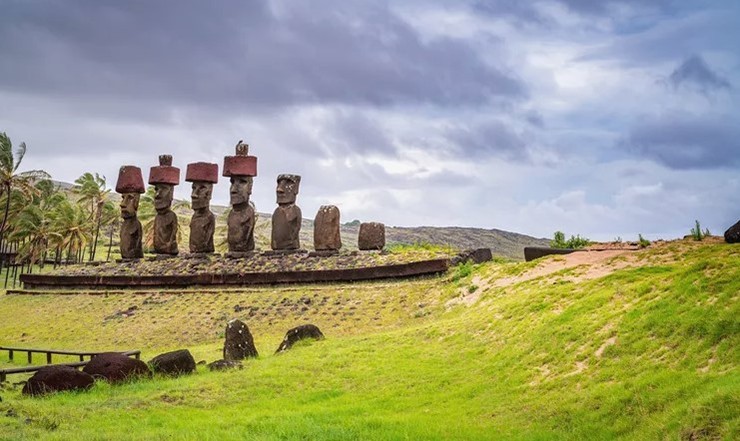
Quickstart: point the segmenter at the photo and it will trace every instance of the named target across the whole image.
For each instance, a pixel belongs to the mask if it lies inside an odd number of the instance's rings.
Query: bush
[[[650,245],[651,243],[651,242],[643,237],[640,232],[640,234],[638,234],[638,242],[640,247],[643,248],[644,248]]]
[[[565,249],[563,248],[577,249],[582,248],[590,244],[590,240],[586,238],[579,235],[574,236],[572,235],[569,240],[565,240],[565,234],[560,231],[556,231],[550,244],[551,248],[558,248]]]
[[[708,229],[706,229],[703,233],[701,229],[700,222],[697,220],[695,220],[695,227],[691,229],[691,236],[692,236],[694,240],[699,241],[703,240],[703,238],[710,235]]]

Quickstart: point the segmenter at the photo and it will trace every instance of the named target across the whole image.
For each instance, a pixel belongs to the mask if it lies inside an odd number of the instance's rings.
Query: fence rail
[[[46,361],[47,365],[52,364],[52,355],[66,355],[79,356],[80,361],[72,363],[60,363],[55,365],[63,365],[73,367],[78,367],[85,366],[89,361],[85,361],[83,357],[88,357],[91,359],[104,352],[76,351],[56,350],[48,349],[26,348],[8,347],[0,346],[0,351],[8,351],[9,359],[12,361],[16,352],[26,352],[28,363],[32,364],[32,354],[37,353],[46,354]],[[31,366],[15,368],[0,369],[0,383],[4,382],[9,374],[35,372],[44,367],[45,366]],[[141,350],[134,350],[130,351],[120,352],[124,355],[129,356],[133,356],[137,359],[140,359]]]

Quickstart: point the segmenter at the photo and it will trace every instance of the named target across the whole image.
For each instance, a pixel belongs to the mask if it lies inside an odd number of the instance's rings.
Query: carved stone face
[[[212,194],[212,190],[213,184],[211,183],[197,181],[192,183],[191,202],[191,206],[193,210],[198,210],[205,209],[209,207]]]
[[[296,200],[296,196],[298,192],[298,185],[291,180],[287,179],[282,179],[278,181],[276,192],[277,198],[277,203],[280,205],[285,205],[294,204]]]
[[[173,200],[174,192],[174,186],[170,184],[155,184],[155,192],[154,205],[155,209],[159,211],[168,209],[171,205]]]
[[[122,200],[120,204],[121,216],[125,219],[134,217],[137,213],[140,199],[140,194],[136,193],[123,193],[122,196]]]
[[[245,176],[232,176],[230,179],[231,184],[230,189],[230,201],[231,205],[238,205],[247,204],[251,195],[253,183],[253,178]]]

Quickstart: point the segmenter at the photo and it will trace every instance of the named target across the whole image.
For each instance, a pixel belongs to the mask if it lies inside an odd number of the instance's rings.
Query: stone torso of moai
[[[187,165],[186,180],[192,183],[191,206],[194,211],[190,225],[190,234],[189,249],[191,253],[214,253],[215,216],[210,210],[210,203],[214,184],[218,182],[218,164],[199,162],[193,163]]]
[[[149,184],[154,185],[155,189],[154,207],[157,212],[154,221],[154,250],[156,254],[169,255],[178,255],[177,233],[178,227],[177,215],[171,209],[174,193],[174,186],[179,184],[180,172],[179,168],[172,166],[172,155],[161,155],[159,158],[159,166],[151,167],[149,178]]]
[[[142,226],[137,217],[140,196],[145,190],[141,169],[138,167],[130,165],[120,167],[118,179],[116,186],[116,192],[122,195],[122,200],[120,204],[121,214],[123,219],[120,231],[120,251],[122,259],[134,259],[143,257],[142,238]]]
[[[276,193],[278,206],[274,212],[272,218],[272,233],[271,248],[274,250],[296,250],[300,248],[299,234],[301,226],[302,218],[301,210],[295,203],[299,188],[301,176],[289,174],[280,174],[277,179],[277,186]]]
[[[229,253],[239,253],[253,251],[255,247],[254,238],[255,216],[255,210],[250,201],[254,177],[257,176],[257,158],[248,154],[248,145],[240,141],[236,146],[236,156],[226,156],[224,160],[223,177],[230,177],[230,203],[232,207],[227,220],[228,228],[227,237]]]
[[[317,213],[314,223],[314,248],[316,251],[335,252],[339,250],[342,246],[340,231],[340,213],[338,207],[331,205],[322,205]]]

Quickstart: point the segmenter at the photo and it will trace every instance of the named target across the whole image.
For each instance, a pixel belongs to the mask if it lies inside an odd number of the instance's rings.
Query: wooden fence
[[[56,365],[63,365],[73,367],[78,367],[85,366],[89,361],[84,360],[85,357],[93,358],[103,352],[76,351],[72,351],[45,349],[6,347],[0,346],[0,351],[7,351],[10,361],[14,360],[15,353],[20,352],[26,352],[28,363],[32,365],[34,353],[41,354],[46,354],[46,364],[52,364],[52,355],[59,355],[78,356],[81,361],[73,363],[61,363]],[[45,366],[28,366],[26,367],[0,369],[0,383],[4,382],[9,374],[35,372]],[[120,352],[127,356],[133,356],[137,359],[140,359],[141,350],[133,350],[131,351]]]

